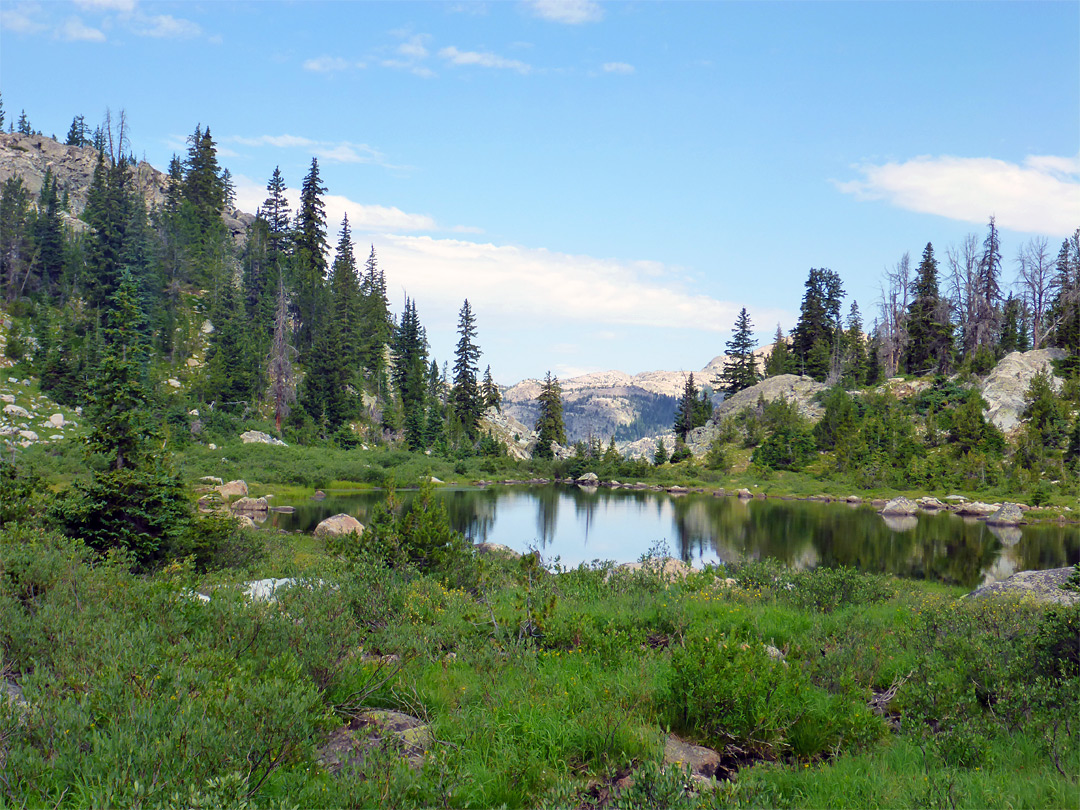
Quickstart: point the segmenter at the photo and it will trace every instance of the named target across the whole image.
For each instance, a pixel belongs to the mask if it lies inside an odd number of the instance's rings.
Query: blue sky
[[[75,113],[97,124],[106,109],[126,109],[135,152],[163,170],[197,124],[209,125],[247,211],[260,203],[275,165],[295,190],[317,155],[327,193],[331,243],[347,210],[359,243],[375,245],[397,310],[407,290],[428,330],[435,358],[450,359],[458,308],[467,296],[477,312],[480,345],[497,381],[599,370],[699,369],[723,350],[739,308],[746,305],[763,341],[794,324],[809,267],[837,270],[869,323],[874,318],[882,273],[908,251],[916,261],[929,240],[940,258],[969,232],[982,236],[991,213],[1002,229],[1006,276],[1012,278],[1015,254],[1028,239],[1046,237],[1052,253],[1080,223],[1080,4],[1072,2],[598,3],[587,0],[476,3],[150,2],[146,0],[80,0],[72,3],[4,1],[0,8],[0,85],[9,119],[25,109],[34,127],[63,137]]]

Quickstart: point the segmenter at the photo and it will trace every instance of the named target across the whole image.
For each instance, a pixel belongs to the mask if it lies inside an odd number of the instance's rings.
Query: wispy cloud
[[[861,200],[883,200],[900,208],[982,225],[992,213],[999,226],[1013,230],[1056,236],[1069,235],[1080,221],[1080,157],[1029,156],[1020,164],[992,158],[974,158],[920,156],[907,161],[854,166],[863,179],[844,182],[833,181],[838,189]]]
[[[226,136],[220,141],[251,147],[267,147],[287,149],[304,149],[323,161],[337,163],[373,164],[385,168],[405,171],[411,167],[392,164],[382,152],[376,148],[366,144],[344,141],[336,142],[319,140],[289,134],[275,135],[266,134],[252,137],[248,136]]]
[[[79,41],[84,42],[104,42],[106,38],[104,33],[99,29],[86,25],[78,16],[69,16],[56,31],[57,37],[63,40],[73,42]]]
[[[139,36],[168,39],[188,39],[197,37],[202,34],[202,28],[196,23],[186,19],[173,17],[172,15],[146,15],[138,13],[132,15],[129,22],[131,32]]]
[[[323,199],[328,222],[334,230],[347,213],[352,230],[358,234],[412,233],[442,230],[431,216],[405,212],[395,206],[369,205],[361,204],[341,195],[323,195]],[[261,206],[267,195],[265,186],[242,175],[234,180],[237,204],[240,209],[253,212]],[[285,192],[293,211],[299,207],[299,189],[290,188]]]
[[[592,0],[527,0],[526,5],[536,17],[549,21],[574,25],[600,21],[603,17],[603,10],[599,3]]]
[[[128,13],[135,11],[137,0],[75,0],[76,5],[83,8],[104,11],[112,11]]]
[[[393,269],[393,281],[411,290],[423,290],[427,301],[457,301],[463,289],[470,290],[469,301],[526,328],[549,326],[554,321],[577,323],[591,327],[625,325],[683,329],[689,324],[700,324],[704,331],[728,332],[741,306],[689,291],[671,272],[655,275],[655,263],[629,262],[560,253],[543,249],[469,242],[425,236],[395,234],[382,236],[376,244],[386,267]],[[753,313],[756,320],[768,323],[788,316],[778,310],[763,310]]]
[[[431,38],[429,34],[412,34],[407,31],[394,31],[394,35],[407,38],[394,49],[394,56],[381,60],[381,66],[389,68],[408,71],[422,78],[432,78],[437,74],[423,63],[430,56],[427,45]]]
[[[356,64],[348,60],[341,57],[334,57],[327,55],[309,59],[304,62],[302,66],[304,70],[315,72],[329,73],[338,72],[350,69]]]
[[[607,62],[602,65],[602,70],[607,73],[627,75],[635,73],[635,69],[633,65],[623,62]]]
[[[5,30],[21,34],[34,34],[49,30],[50,26],[44,19],[42,7],[35,3],[23,3],[17,5],[0,9],[0,26]]]
[[[509,59],[490,52],[462,51],[455,47],[451,46],[440,50],[438,55],[451,64],[461,66],[478,66],[488,68],[513,70],[526,75],[532,70],[531,66],[518,60]]]

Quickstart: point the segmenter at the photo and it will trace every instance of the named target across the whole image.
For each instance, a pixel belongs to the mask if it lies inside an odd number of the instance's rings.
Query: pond
[[[496,542],[524,552],[536,547],[548,562],[558,557],[564,566],[597,560],[634,561],[658,546],[694,565],[773,557],[795,568],[844,565],[866,570],[972,587],[1006,578],[1016,571],[1060,567],[1080,561],[1080,525],[1041,524],[1017,527],[988,527],[984,522],[947,513],[921,515],[917,518],[884,519],[871,506],[769,499],[747,501],[698,493],[675,495],[663,492],[552,485],[438,489],[454,526],[476,542]],[[298,503],[294,514],[271,513],[265,523],[288,531],[311,531],[324,518],[344,511],[365,523],[372,508],[386,497],[381,491],[328,496],[324,501]],[[415,492],[399,491],[399,497],[407,504]]]

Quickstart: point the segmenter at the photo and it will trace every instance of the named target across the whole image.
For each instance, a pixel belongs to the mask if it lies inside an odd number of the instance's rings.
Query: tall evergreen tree
[[[84,147],[90,145],[89,130],[82,115],[76,115],[73,119],[66,140],[66,146]]]
[[[774,336],[772,349],[766,359],[764,377],[770,377],[792,373],[794,369],[794,361],[787,339],[784,335],[779,322]]]
[[[317,326],[318,304],[326,273],[326,224],[325,207],[322,197],[327,190],[321,183],[317,159],[313,158],[309,172],[303,180],[294,236],[294,282],[297,293],[300,322],[299,345],[302,356],[311,347]]]
[[[478,374],[478,362],[481,352],[475,341],[476,333],[475,316],[467,298],[459,313],[458,335],[459,339],[455,349],[454,380],[450,397],[455,417],[469,441],[476,441],[479,421],[483,411],[483,404],[477,378]]]
[[[340,341],[338,351],[343,354],[349,369],[357,369],[360,359],[362,340],[361,306],[360,283],[358,277],[350,227],[347,215],[343,219],[341,231],[331,272],[330,288],[333,310]]]
[[[1065,371],[1071,375],[1080,375],[1080,229],[1062,243],[1056,263],[1056,271],[1053,283],[1053,300],[1048,319],[1050,325],[1048,329],[1049,341],[1052,345],[1062,348],[1071,353],[1063,362]]]
[[[141,319],[133,279],[124,271],[107,305],[104,355],[97,373],[94,395],[87,412],[92,426],[86,440],[88,450],[99,459],[89,481],[77,483],[58,504],[53,514],[70,536],[79,537],[99,552],[118,547],[132,553],[135,564],[144,568],[179,550],[188,518],[188,505],[182,484],[172,467],[153,414],[153,407],[147,384],[147,349],[139,323]]]
[[[93,306],[103,307],[117,290],[123,265],[123,253],[129,216],[130,194],[127,184],[128,174],[124,160],[107,166],[105,157],[100,151],[83,215],[92,230],[87,240],[85,289]]]
[[[493,379],[491,372],[490,364],[486,368],[481,388],[481,392],[484,408],[494,408],[501,413],[501,406],[502,396],[499,388]]]
[[[692,372],[684,382],[684,390],[677,406],[674,425],[674,430],[677,437],[681,442],[685,442],[689,433],[694,429],[704,425],[711,413],[711,403],[706,396],[701,396],[696,385]],[[709,403],[709,414],[704,413],[703,403]]]
[[[914,298],[909,306],[909,313],[907,323],[908,340],[906,356],[906,366],[909,373],[944,372],[951,366],[953,328],[950,320],[948,303],[941,298],[938,287],[937,264],[931,243],[926,244],[917,273],[914,290]]]
[[[12,300],[18,296],[21,283],[29,269],[33,248],[29,225],[31,213],[30,193],[19,176],[11,176],[0,187],[0,280],[3,284],[6,298]]]
[[[866,384],[868,371],[867,344],[866,337],[863,332],[861,315],[857,302],[853,300],[848,315],[847,329],[844,335],[845,356],[844,360],[843,381],[849,385],[860,386]]]
[[[838,355],[841,334],[840,309],[844,294],[842,283],[838,274],[828,269],[811,268],[805,286],[805,290],[800,309],[800,317],[792,333],[792,349],[798,371],[820,381],[825,380],[833,370],[834,362]]]
[[[553,443],[564,444],[566,440],[561,387],[557,377],[554,377],[548,370],[537,399],[539,406],[539,413],[535,428],[538,434],[538,442],[533,455],[542,458],[553,458]]]
[[[415,302],[406,297],[401,320],[394,337],[394,358],[393,381],[402,405],[403,421],[406,442],[410,449],[417,450],[424,449],[427,362],[428,352],[426,333],[418,318]]]
[[[361,348],[361,366],[374,391],[382,396],[386,394],[386,372],[385,351],[393,332],[393,323],[389,311],[385,276],[378,262],[375,250],[372,245],[361,282],[362,315],[361,320],[362,343]]]
[[[21,110],[16,126],[16,132],[22,135],[33,135],[33,130],[27,117],[25,110]]]
[[[248,325],[248,318],[239,292],[232,283],[228,283],[212,310],[211,319],[215,327],[209,337],[204,378],[204,398],[216,403],[216,407],[229,411],[241,412],[253,404],[254,394],[258,386],[258,365],[250,341],[251,335]]]
[[[279,167],[276,167],[267,185],[267,197],[260,210],[260,214],[267,224],[269,233],[269,246],[270,262],[283,262],[289,250],[290,236],[290,207],[285,193],[287,189]]]
[[[734,325],[732,338],[726,345],[727,360],[722,373],[714,380],[714,384],[730,395],[750,387],[760,379],[754,354],[757,342],[753,335],[753,326],[745,307],[740,312]]]
[[[983,244],[983,251],[977,267],[975,313],[971,333],[972,345],[965,348],[971,353],[981,347],[993,347],[999,336],[1002,297],[1000,284],[1001,264],[1000,238],[996,227],[995,218],[991,216],[988,227],[988,232]]]

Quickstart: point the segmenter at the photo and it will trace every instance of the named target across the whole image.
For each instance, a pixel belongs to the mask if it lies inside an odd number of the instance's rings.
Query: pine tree
[[[173,468],[153,414],[152,401],[147,385],[147,348],[139,325],[143,316],[138,307],[135,286],[129,274],[123,272],[107,306],[104,355],[96,374],[94,394],[87,412],[92,426],[86,440],[88,451],[99,459],[88,482],[76,483],[57,504],[53,515],[69,536],[82,538],[88,545],[99,551],[117,548],[130,552],[137,567],[147,568],[180,549],[188,519],[188,505],[183,486]]]
[[[362,339],[360,363],[374,391],[382,395],[386,394],[385,378],[386,374],[385,350],[393,332],[393,326],[389,311],[389,305],[386,293],[386,281],[377,259],[375,249],[372,245],[361,283],[361,327]]]
[[[356,369],[360,362],[362,336],[360,283],[358,278],[350,227],[347,215],[343,219],[341,231],[332,268],[329,286],[332,300],[333,313],[340,340],[338,351],[344,355],[345,361],[350,369]]]
[[[252,404],[254,393],[258,386],[257,366],[250,342],[250,333],[245,309],[239,292],[232,283],[227,283],[222,295],[216,303],[211,313],[211,319],[215,327],[209,338],[206,360],[204,399],[216,402],[216,407],[226,411],[241,412]]]
[[[5,114],[2,101],[2,93],[0,93],[0,131],[2,131],[5,119]]]
[[[663,439],[662,438],[658,440],[657,446],[654,452],[653,460],[654,466],[661,466],[667,462],[669,458],[669,455]]]
[[[73,119],[66,140],[66,146],[85,147],[91,143],[88,136],[89,130],[82,115],[76,115]],[[3,122],[0,122],[1,127]]]
[[[684,383],[684,391],[677,405],[674,428],[677,438],[685,442],[690,431],[704,423],[699,423],[701,411],[701,402],[692,372]]]
[[[321,183],[317,159],[313,158],[309,172],[303,180],[294,238],[294,282],[296,286],[300,319],[299,346],[302,356],[311,347],[317,325],[318,300],[323,289],[326,272],[326,227],[325,206],[321,197],[327,190]]]
[[[999,353],[1003,355],[1019,350],[1024,341],[1022,334],[1024,330],[1021,301],[1010,294],[1007,299],[1002,310],[1002,317],[998,347]]]
[[[846,385],[858,387],[864,385],[868,371],[867,344],[866,336],[863,332],[861,315],[857,301],[853,301],[848,313],[847,327],[842,336],[843,351],[841,380]]]
[[[730,395],[750,387],[760,380],[754,352],[757,342],[753,335],[753,325],[744,306],[736,319],[732,338],[726,345],[727,360],[722,373],[712,383]]]
[[[951,365],[953,330],[949,315],[948,303],[943,301],[939,293],[937,274],[937,264],[931,243],[926,244],[917,273],[914,290],[914,297],[908,309],[907,329],[908,339],[905,362],[908,372],[916,374],[946,371]]]
[[[271,262],[283,262],[289,251],[290,235],[290,207],[285,193],[287,188],[282,177],[279,167],[276,167],[267,185],[268,195],[260,210],[262,217],[267,222],[269,233],[269,253]]]
[[[400,324],[394,335],[394,356],[393,381],[402,405],[405,436],[408,447],[413,450],[424,449],[427,362],[428,352],[426,333],[418,318],[415,302],[406,297]]]
[[[548,370],[537,399],[539,406],[539,413],[535,428],[538,434],[538,442],[533,455],[542,458],[553,458],[553,444],[565,444],[566,440],[561,387],[557,377],[554,377]]]
[[[839,275],[832,270],[811,268],[805,286],[805,290],[800,309],[800,318],[792,332],[792,349],[797,370],[819,381],[825,380],[833,370],[834,360],[838,360],[839,340],[841,335],[840,310],[844,292]]]
[[[26,115],[25,110],[22,110],[18,119],[16,126],[16,132],[22,135],[33,135],[33,130]]]
[[[32,255],[32,243],[29,225],[31,210],[30,194],[19,176],[11,176],[0,187],[0,280],[4,285],[6,299],[11,300],[18,296],[21,281],[27,272]]]
[[[85,288],[93,305],[103,307],[117,290],[123,265],[123,254],[131,195],[127,187],[128,175],[124,161],[106,166],[104,153],[99,153],[83,216],[92,230],[86,241]]]
[[[466,298],[459,313],[458,335],[459,339],[455,350],[454,379],[450,397],[455,416],[469,442],[476,441],[479,421],[483,411],[483,403],[477,379],[478,371],[478,361],[481,354],[479,347],[475,344],[476,330],[474,313]]]
[[[1002,298],[1000,286],[1001,262],[1000,241],[994,217],[990,217],[988,232],[983,244],[983,252],[977,267],[974,322],[971,335],[973,343],[966,349],[973,354],[979,347],[992,347],[999,337]]]
[[[794,369],[794,362],[787,339],[784,335],[779,322],[773,341],[773,347],[766,360],[764,377],[770,377],[791,373]]]
[[[1074,234],[1063,242],[1056,263],[1056,272],[1053,284],[1053,303],[1047,320],[1050,324],[1048,331],[1050,345],[1068,350],[1069,356],[1063,361],[1063,370],[1070,375],[1080,375],[1080,228]]]
[[[342,337],[337,319],[328,311],[331,306],[328,292],[323,290],[317,303],[317,322],[321,325],[313,337],[314,342],[310,351],[299,399],[304,409],[323,429],[323,438],[327,438],[343,424],[355,411],[354,401],[348,396],[346,387],[349,380],[350,370],[345,353],[341,351]]]
[[[491,373],[490,364],[486,368],[481,389],[481,394],[483,401],[484,409],[493,407],[499,412],[501,412],[501,393],[499,388],[494,381]]]

